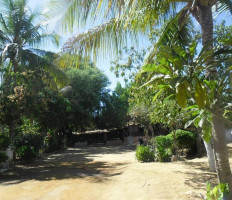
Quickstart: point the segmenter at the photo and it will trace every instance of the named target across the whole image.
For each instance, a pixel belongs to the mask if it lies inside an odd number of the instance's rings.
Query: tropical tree
[[[96,118],[96,122],[99,128],[103,129],[110,128],[121,128],[125,126],[128,121],[128,114],[129,104],[128,100],[129,96],[129,86],[123,87],[122,87],[120,83],[117,83],[116,87],[112,93],[112,94],[105,95],[105,98],[103,98],[102,103],[102,107],[97,117]]]
[[[108,89],[106,88],[109,82],[106,76],[98,69],[94,66],[89,65],[91,66],[81,67],[77,69],[73,68],[74,69],[68,69],[66,72],[70,80],[71,90],[64,95],[69,99],[70,103],[70,111],[69,120],[68,124],[72,130],[83,130],[92,129],[96,128],[94,121],[95,121],[95,117],[99,115],[99,113],[102,108],[105,97],[108,93]]]
[[[4,68],[8,67],[8,72],[4,72],[5,74],[10,72],[19,73],[26,70],[44,70],[48,72],[55,79],[50,79],[50,81],[56,81],[64,85],[67,81],[65,74],[54,65],[54,59],[56,58],[56,54],[37,48],[41,45],[52,43],[59,45],[59,35],[52,33],[46,33],[46,29],[44,29],[41,22],[39,23],[37,22],[41,16],[39,13],[32,12],[27,5],[27,0],[1,0],[0,3],[1,6],[0,11],[0,44],[1,64]]]
[[[221,115],[221,123],[224,124],[224,132],[226,123],[230,127],[231,123],[227,118],[223,116],[227,108],[230,104],[227,97],[230,96],[231,90],[230,75],[231,77],[231,70],[228,63],[231,63],[231,56],[217,56],[217,69],[219,72],[218,79],[208,79],[204,72],[204,66],[211,57],[227,50],[226,49],[215,51],[213,48],[210,52],[203,49],[195,58],[197,44],[194,41],[189,48],[189,52],[179,46],[161,46],[158,53],[153,61],[153,64],[148,64],[143,67],[138,78],[143,77],[142,81],[144,81],[143,87],[155,87],[159,90],[157,93],[156,98],[167,90],[173,93],[179,105],[184,108],[187,104],[190,105],[194,103],[197,104],[189,107],[192,111],[194,119],[189,122],[186,127],[193,123],[201,128],[204,140],[208,142],[211,136],[212,128],[210,124],[212,124],[216,123],[214,117],[219,113],[215,112],[220,107]],[[228,152],[220,153],[222,144],[226,150],[226,145],[225,132],[220,134],[220,141],[215,141],[215,137],[216,131],[214,130],[212,135],[216,157],[216,163],[217,169],[220,174],[220,180],[222,180],[224,170],[229,170],[229,162],[224,166],[220,163],[222,159],[228,161]]]

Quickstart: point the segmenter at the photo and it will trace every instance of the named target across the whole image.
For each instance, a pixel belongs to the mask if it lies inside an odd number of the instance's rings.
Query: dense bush
[[[29,145],[24,145],[20,147],[16,150],[16,152],[17,154],[20,159],[27,161],[33,160],[35,158],[36,154],[34,149],[35,148]]]
[[[147,146],[139,145],[136,150],[136,159],[141,162],[150,162],[154,161],[154,152],[152,151],[151,150],[149,146]]]
[[[152,139],[151,141],[154,141],[155,145],[155,156],[158,161],[163,162],[167,161],[166,162],[171,160],[171,156],[175,153],[174,146],[174,138],[173,133],[172,133],[165,136],[158,136]],[[182,130],[177,130],[176,133],[177,148],[181,150],[184,149],[186,149],[191,150],[193,147],[195,143],[196,138],[194,134],[188,131]]]
[[[5,152],[0,152],[0,163],[4,163],[8,158],[8,157]]]
[[[22,151],[22,149],[21,147],[24,146],[30,146],[33,150],[35,154],[38,154],[40,149],[41,149],[43,143],[43,139],[41,135],[40,134],[28,133],[24,134],[20,133],[22,134],[18,134],[14,142],[14,146],[16,153]],[[29,151],[28,149],[27,151]],[[23,148],[24,149],[25,147]]]
[[[48,133],[46,137],[44,139],[44,149],[46,153],[47,153],[57,150],[62,149],[64,146],[64,138],[63,136],[56,133],[55,133],[51,132],[53,133]]]
[[[163,135],[155,137],[155,147],[156,151],[155,155],[157,160],[161,162],[167,162],[171,160],[173,145],[173,138],[171,134],[164,136]]]
[[[196,137],[194,133],[188,131],[182,130],[180,130],[180,129],[176,131],[176,135],[177,143],[179,149],[191,149],[195,143],[196,139]]]
[[[10,140],[8,136],[1,134],[0,135],[0,150],[5,151],[8,147],[10,144]]]

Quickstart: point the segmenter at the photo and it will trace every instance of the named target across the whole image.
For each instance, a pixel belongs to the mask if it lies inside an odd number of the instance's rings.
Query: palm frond
[[[221,0],[217,1],[219,2],[215,8],[215,11],[220,14],[221,13],[226,11],[230,11],[231,14],[232,12],[232,1],[230,0]]]
[[[52,78],[55,83],[62,87],[68,84],[69,80],[67,76],[64,71],[58,68],[55,64],[55,60],[57,57],[57,55],[51,52],[46,51],[38,49],[27,49],[22,52],[22,66],[29,67],[33,70],[34,69],[38,69],[45,70]]]
[[[159,46],[164,45],[164,46],[179,45],[185,46],[188,45],[188,42],[191,41],[194,31],[193,25],[190,17],[188,12],[186,12],[187,8],[188,7],[184,7],[177,15],[171,17],[164,27],[160,32],[161,32],[161,34],[155,43],[146,56],[144,63],[145,64],[151,63],[153,58],[156,54],[159,48]]]
[[[29,38],[29,40],[27,42],[30,46],[37,47],[45,45],[55,44],[58,48],[59,45],[60,37],[58,34],[54,33],[41,33],[43,34],[39,34],[32,36],[34,37]]]
[[[69,79],[66,73],[62,70],[61,70],[54,65],[44,65],[44,70],[49,73],[49,74],[52,78],[52,79],[56,84],[57,85],[61,88],[67,85],[68,85],[69,81]]]
[[[76,53],[77,52],[84,57],[90,57],[92,54],[95,59],[100,51],[104,57],[109,56],[113,57],[112,56],[116,54],[117,54],[118,50],[120,50],[127,41],[128,37],[128,35],[130,35],[132,40],[136,41],[136,37],[134,33],[124,29],[123,24],[118,22],[116,19],[111,19],[111,20],[103,24],[93,28],[83,33],[77,35],[71,38],[64,44],[63,51],[66,52]]]

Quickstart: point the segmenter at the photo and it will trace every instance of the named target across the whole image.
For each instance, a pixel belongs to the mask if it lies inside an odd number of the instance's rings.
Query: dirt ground
[[[180,200],[180,199],[187,200],[203,199],[202,195],[205,196],[206,181],[216,182],[216,174],[207,171],[207,159],[205,158],[169,163],[138,163],[135,159],[135,155],[134,148],[123,146],[96,146],[77,148],[70,148],[62,152],[54,154],[38,159],[34,163],[21,166],[16,166],[8,172],[0,175],[0,200],[163,200],[167,199]]]

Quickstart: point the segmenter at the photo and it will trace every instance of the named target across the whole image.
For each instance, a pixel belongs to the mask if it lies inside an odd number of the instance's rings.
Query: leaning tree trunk
[[[232,199],[232,178],[229,160],[227,145],[226,136],[225,126],[223,118],[223,112],[219,111],[218,111],[214,114],[213,115],[213,125],[214,131],[213,135],[214,143],[214,147],[216,155],[217,172],[219,181],[221,183],[227,183],[229,184],[230,194],[230,199]]]
[[[217,109],[216,114],[213,114],[213,130],[214,128],[213,136],[214,148],[216,156],[216,165],[218,177],[220,183],[229,183],[230,195],[229,199],[232,199],[232,177],[230,168],[229,161],[227,146],[225,135],[225,125],[223,119],[223,112],[218,109],[220,108],[215,108]],[[214,3],[215,5],[215,1],[203,1],[199,0],[198,3],[197,7],[198,7],[197,19],[201,26],[202,32],[202,43],[206,50],[208,49],[209,50],[213,48],[213,19],[212,10],[211,8]],[[214,60],[213,56],[206,64],[207,66],[205,72],[206,70],[206,75],[210,78],[218,79],[217,78],[217,74],[215,69],[214,68],[210,68],[208,67]],[[196,13],[194,15],[196,18]],[[209,4],[212,3],[212,5]]]

